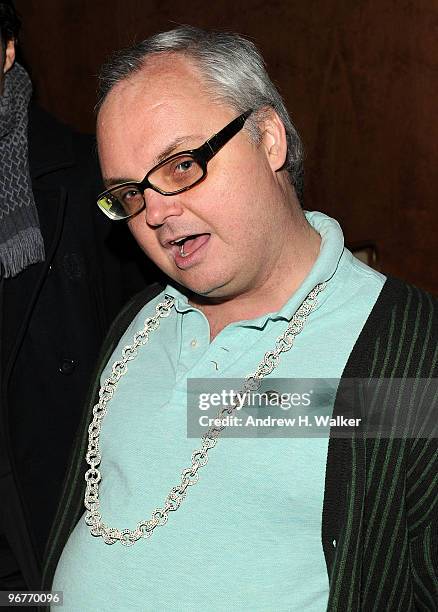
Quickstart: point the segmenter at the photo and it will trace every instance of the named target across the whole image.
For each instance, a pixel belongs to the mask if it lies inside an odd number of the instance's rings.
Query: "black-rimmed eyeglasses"
[[[173,154],[152,168],[141,182],[127,182],[114,187],[104,192],[98,196],[97,203],[100,209],[112,220],[122,220],[130,218],[144,209],[146,205],[144,194],[145,190],[149,188],[163,195],[174,195],[190,189],[203,180],[207,173],[207,164],[231,138],[235,136],[243,127],[252,110],[251,109],[237,117],[198,148]]]

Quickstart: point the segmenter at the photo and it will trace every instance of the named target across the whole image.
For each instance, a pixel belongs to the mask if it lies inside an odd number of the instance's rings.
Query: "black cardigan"
[[[342,438],[334,437],[331,432],[328,451],[322,523],[322,541],[330,584],[328,610],[350,612],[358,610],[394,611],[437,610],[437,497],[436,482],[437,468],[436,439],[416,438],[373,439],[358,435]],[[345,366],[334,409],[334,416],[346,413],[339,400],[344,380],[354,378],[425,378],[438,376],[438,328],[437,303],[430,295],[392,278],[388,278]],[[114,322],[104,345],[77,438],[75,450],[65,484],[63,497],[52,531],[45,559],[44,588],[50,588],[56,566],[65,543],[84,510],[83,503],[85,485],[87,430],[99,388],[100,375],[125,330],[139,310],[162,290],[161,286],[153,285],[133,299]],[[391,410],[392,406],[382,406],[382,410]]]

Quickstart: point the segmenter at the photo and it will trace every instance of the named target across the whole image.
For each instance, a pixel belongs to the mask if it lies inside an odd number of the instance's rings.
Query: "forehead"
[[[122,152],[124,164],[128,164],[129,158],[133,169],[136,159],[151,165],[155,157],[175,139],[193,136],[191,145],[200,144],[234,117],[235,113],[232,109],[216,101],[211,93],[207,89],[201,74],[192,61],[178,54],[168,55],[149,58],[142,69],[131,77],[120,82],[110,91],[99,112],[97,126],[99,154],[106,174],[116,172],[120,169],[111,167],[121,161]]]
[[[183,120],[189,123],[205,119],[204,115],[215,114],[227,116],[232,115],[233,111],[215,101],[213,94],[209,91],[199,70],[192,61],[178,54],[167,54],[150,58],[141,70],[116,85],[107,96],[98,115],[98,130],[124,125],[128,130],[130,126],[153,128],[158,126],[162,129],[171,121],[177,129],[177,121]]]

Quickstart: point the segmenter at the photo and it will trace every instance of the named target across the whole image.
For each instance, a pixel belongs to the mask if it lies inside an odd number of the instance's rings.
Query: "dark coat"
[[[130,237],[126,225],[111,224],[97,209],[95,198],[101,187],[93,141],[90,137],[75,134],[42,111],[34,108],[30,111],[29,134],[29,154],[33,189],[46,251],[46,261],[29,267],[14,278],[2,280],[0,323],[1,327],[0,516],[0,589],[23,582],[30,588],[38,588],[42,554],[47,538],[90,376],[103,339],[112,320],[125,301],[152,279],[145,258]],[[142,271],[135,258],[141,262]]]

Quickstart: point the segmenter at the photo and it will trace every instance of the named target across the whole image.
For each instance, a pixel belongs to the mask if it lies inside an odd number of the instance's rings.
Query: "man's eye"
[[[187,172],[192,169],[193,164],[193,160],[184,160],[176,165],[174,169],[174,171],[181,174]]]
[[[131,188],[124,191],[119,194],[119,198],[123,200],[124,202],[128,202],[133,199],[137,198],[142,195],[138,189]]]

